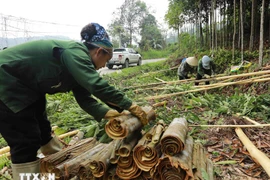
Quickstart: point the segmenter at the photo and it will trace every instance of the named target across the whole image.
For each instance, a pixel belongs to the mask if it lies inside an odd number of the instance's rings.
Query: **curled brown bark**
[[[181,152],[184,148],[188,130],[188,127],[187,122],[185,118],[175,118],[170,124],[164,133],[161,138],[161,148],[162,152],[168,155],[174,155]]]

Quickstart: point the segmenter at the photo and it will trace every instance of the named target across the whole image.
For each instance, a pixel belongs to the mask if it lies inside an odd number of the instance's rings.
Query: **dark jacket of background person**
[[[198,64],[198,60],[194,57],[189,57],[187,58],[183,61],[182,62],[178,68],[177,75],[178,73],[179,79],[180,80],[186,79],[190,78],[188,76],[189,72],[191,74],[195,72],[196,72],[196,68]]]
[[[203,58],[199,60],[197,72],[196,80],[199,80],[203,78],[207,75],[209,76],[213,76],[214,75],[216,70],[216,66],[212,59],[211,58],[207,56],[203,56]],[[208,85],[209,83],[209,81],[206,81],[205,84]],[[195,85],[197,85],[200,83],[196,82],[195,81]],[[205,64],[203,60],[207,60],[205,62]]]

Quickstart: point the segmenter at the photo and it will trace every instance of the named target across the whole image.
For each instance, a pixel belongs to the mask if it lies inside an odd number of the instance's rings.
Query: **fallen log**
[[[142,128],[142,124],[138,118],[130,114],[123,114],[123,115],[116,117],[107,122],[105,126],[105,130],[109,137],[113,139],[122,139],[128,136],[128,134],[133,132],[138,129]],[[148,120],[150,121],[155,119],[156,118],[155,113],[152,107],[143,107],[143,109],[147,114]]]
[[[255,145],[252,144],[252,143],[245,134],[242,130],[241,128],[236,128],[235,131],[241,141],[247,149],[251,156],[253,158],[261,165],[268,175],[270,178],[270,159],[261,151],[257,149]]]
[[[155,165],[158,161],[161,155],[161,147],[159,143],[162,135],[165,129],[166,124],[162,121],[160,121],[154,126],[146,133],[144,135],[139,141],[133,150],[133,157],[134,161],[139,168],[144,171],[150,171],[151,168],[155,166]]]
[[[175,118],[170,124],[163,134],[160,141],[161,146],[161,150],[164,154],[169,155],[173,155],[181,152],[184,148],[188,130],[188,126],[187,122],[185,118]]]

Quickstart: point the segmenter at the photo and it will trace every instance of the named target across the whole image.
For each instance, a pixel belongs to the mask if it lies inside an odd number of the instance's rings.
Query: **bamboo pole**
[[[62,139],[66,137],[76,135],[79,131],[80,130],[76,130],[63,134],[62,134],[58,136],[61,140]]]
[[[225,74],[218,74],[216,77],[207,79],[197,80],[196,80],[193,78],[183,80],[171,81],[164,82],[158,83],[152,83],[144,85],[132,86],[130,86],[123,89],[126,89],[128,90],[133,89],[141,88],[145,87],[154,86],[168,84],[177,84],[189,82],[193,81],[197,82],[201,82],[217,80],[224,80],[230,78],[234,78],[232,79],[243,77],[252,76],[257,75],[266,74],[270,73],[270,70],[265,70],[267,71],[260,71],[256,72],[246,73],[236,75],[222,76]]]
[[[155,79],[161,82],[165,82],[165,83],[167,82],[159,78],[154,77],[156,78]]]
[[[251,156],[256,160],[257,160],[264,169],[270,178],[270,160],[266,155],[266,154],[256,148],[242,130],[241,128],[236,128],[235,131],[241,141],[247,149]]]
[[[163,106],[167,104],[167,101],[161,101],[163,102],[159,102],[152,105],[154,107],[158,107]]]
[[[10,147],[8,146],[5,147],[1,149],[0,150],[0,155],[3,154],[4,154],[10,151]]]
[[[196,89],[180,92],[168,94],[160,95],[156,96],[152,96],[144,98],[146,100],[151,100],[165,98],[179,95],[188,93],[192,92],[196,92],[212,89],[218,88],[231,85],[242,84],[258,82],[270,81],[270,78],[262,78],[264,79],[247,80],[234,82],[226,83],[222,83],[216,86],[209,87]]]
[[[242,118],[243,118],[251,123],[255,125],[261,125],[261,124],[253,120],[246,116],[242,116]],[[240,113],[237,113],[236,116],[239,116],[237,117],[241,116]],[[260,128],[263,128],[263,126],[260,126]]]
[[[260,124],[258,125],[187,125],[190,127],[211,127],[226,128],[252,128],[269,127],[270,125],[270,124]]]
[[[6,153],[0,155],[0,158],[4,156],[9,157],[11,156],[10,152],[6,152]]]
[[[249,81],[254,80],[265,78],[270,77],[270,74],[266,74],[268,75],[264,75],[260,76],[247,79],[239,81],[235,81],[238,82],[241,84],[245,84],[244,83]],[[218,82],[220,83],[216,83],[208,85],[194,86],[198,88],[198,87],[201,88],[208,87],[219,86],[221,84],[236,83],[234,82]]]

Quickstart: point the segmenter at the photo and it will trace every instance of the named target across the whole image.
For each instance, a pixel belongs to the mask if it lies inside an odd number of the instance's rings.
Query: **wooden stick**
[[[3,156],[10,157],[11,156],[10,152],[6,152],[8,153],[1,154],[0,157],[1,158]]]
[[[247,128],[252,127],[250,128],[255,127],[255,128],[258,127],[269,127],[270,125],[270,124],[260,124],[258,125],[187,125],[190,127],[212,127],[225,128],[229,127],[236,128],[241,128],[239,127],[243,128]]]
[[[261,151],[256,148],[248,138],[242,130],[241,128],[236,128],[235,131],[241,141],[247,149],[253,159],[254,158],[262,166],[270,178],[270,159]]]
[[[5,146],[7,147],[2,147],[4,148],[0,149],[0,155],[3,154],[4,154],[10,151],[10,147],[9,146]]]
[[[163,106],[167,104],[167,101],[161,101],[163,102],[159,102],[152,105],[154,107],[158,107]]]
[[[242,84],[249,81],[254,80],[260,79],[268,77],[270,77],[270,74],[266,74],[268,75],[264,75],[260,76],[247,79],[239,81],[235,81],[238,82],[241,84]],[[201,88],[208,87],[219,86],[220,84],[233,83],[235,82],[220,82],[218,83],[207,85],[196,86]]]
[[[261,124],[253,120],[246,116],[243,116],[241,117],[255,125],[261,125]],[[239,117],[240,115],[240,113],[238,113],[235,115]],[[263,126],[260,127],[263,128]]]
[[[76,135],[79,131],[80,130],[76,130],[63,134],[62,134],[58,136],[61,140],[62,139],[66,137]]]
[[[166,81],[162,80],[163,79],[157,78],[155,77],[156,80],[166,83]]]

